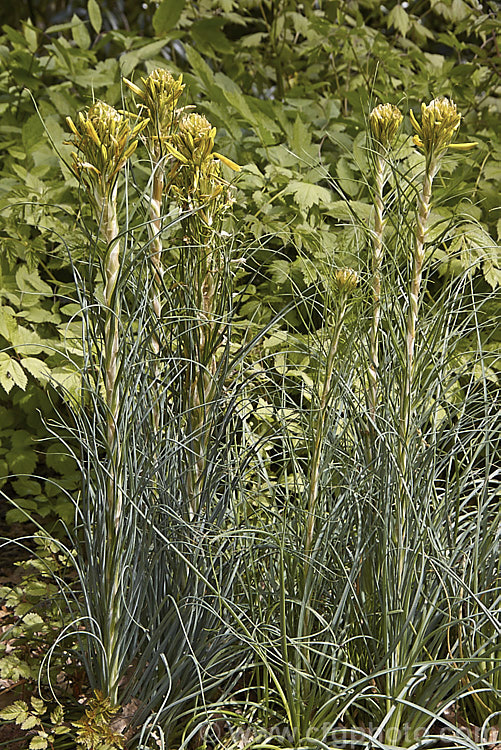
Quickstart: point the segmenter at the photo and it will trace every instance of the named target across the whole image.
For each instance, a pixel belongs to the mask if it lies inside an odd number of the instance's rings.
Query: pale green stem
[[[120,396],[117,379],[120,362],[119,357],[119,326],[120,304],[116,291],[116,287],[120,269],[120,244],[118,238],[119,231],[116,207],[116,188],[112,193],[104,197],[97,205],[101,205],[101,225],[107,248],[104,266],[104,296],[106,307],[105,334],[105,395],[107,411],[107,439],[110,458],[109,478],[107,485],[107,506],[108,510],[107,549],[105,576],[109,611],[107,632],[103,634],[107,672],[107,693],[113,704],[117,704],[119,675],[117,651],[118,643],[117,624],[121,615],[121,600],[119,588],[120,572],[115,564],[115,551],[120,531],[122,512],[122,494],[119,481],[119,469],[121,461],[121,450],[120,439],[116,432],[120,405]]]
[[[369,391],[369,398],[371,414],[373,419],[376,411],[378,394],[379,346],[379,333],[381,286],[381,267],[383,255],[384,208],[383,193],[387,177],[386,163],[380,154],[376,160],[375,179],[375,191],[374,204],[375,212],[373,242],[372,267],[373,311],[370,335]]]
[[[201,216],[195,215],[190,232],[198,253],[194,282],[196,286],[198,310],[198,319],[195,324],[198,338],[199,361],[195,363],[196,371],[192,370],[189,386],[189,401],[188,410],[191,426],[193,461],[188,477],[188,488],[190,499],[190,516],[194,518],[198,505],[199,484],[206,465],[210,422],[211,403],[214,396],[214,377],[217,365],[211,334],[214,326],[213,317],[213,308],[217,279],[220,267],[211,238],[207,233],[207,227]]]
[[[104,267],[104,279],[105,283],[104,296],[106,307],[105,336],[105,388],[107,412],[107,437],[111,460],[108,505],[114,521],[115,531],[119,528],[120,522],[122,501],[116,474],[121,460],[121,451],[120,442],[116,434],[120,397],[117,379],[119,364],[119,335],[118,326],[120,311],[120,303],[115,291],[120,269],[120,244],[118,238],[119,231],[116,210],[116,199],[114,194],[103,200],[102,223],[104,238],[107,244],[107,250]]]
[[[417,217],[415,235],[415,242],[410,283],[406,331],[406,370],[404,374],[400,407],[400,422],[399,465],[401,478],[400,487],[400,496],[397,503],[397,521],[396,526],[398,537],[398,542],[403,552],[406,541],[407,529],[407,489],[406,485],[409,480],[408,456],[410,445],[411,429],[414,407],[414,397],[413,392],[415,373],[415,344],[425,250],[425,242],[427,226],[431,205],[431,197],[433,181],[438,169],[438,160],[426,162],[422,189],[418,199]],[[400,576],[404,573],[400,564]]]
[[[314,443],[309,475],[309,484],[307,504],[307,524],[305,548],[306,556],[310,553],[313,542],[315,523],[315,515],[319,493],[320,477],[320,467],[325,434],[325,426],[331,394],[334,365],[342,329],[347,309],[347,294],[342,292],[339,311],[336,317],[327,356],[324,381],[321,390],[316,421],[314,428]],[[305,573],[309,566],[307,562]]]
[[[154,289],[152,295],[152,307],[155,316],[160,323],[162,316],[162,303],[161,294],[164,271],[162,259],[163,246],[161,233],[162,225],[162,202],[164,187],[165,170],[161,156],[153,164],[153,185],[149,208],[150,222],[148,226],[152,249],[151,258],[154,275]],[[160,352],[160,342],[158,337],[155,333],[152,338],[152,346],[155,357],[155,378],[159,377],[159,369],[158,356]],[[158,406],[156,403],[153,408],[153,421],[155,430],[158,430],[160,422]]]

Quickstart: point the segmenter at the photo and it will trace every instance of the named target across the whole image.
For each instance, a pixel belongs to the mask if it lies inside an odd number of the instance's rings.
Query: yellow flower
[[[384,147],[387,148],[391,145],[395,138],[403,118],[402,112],[395,106],[388,103],[379,105],[372,110],[369,117],[370,126],[373,138]]]
[[[132,128],[128,118],[111,106],[101,101],[97,101],[84,113],[80,112],[78,118],[78,127],[69,116],[66,121],[74,137],[72,143],[79,153],[73,152],[73,170],[92,192],[96,189],[103,195],[112,188],[119,171],[137,147],[137,136],[147,122],[143,121]]]
[[[421,124],[419,124],[411,109],[410,114],[411,122],[416,132],[413,138],[415,144],[429,158],[437,157],[444,153],[448,148],[460,151],[470,150],[475,147],[477,143],[470,143],[454,144],[452,141],[460,127],[461,117],[454,102],[446,98],[436,98],[429,105],[421,104]]]
[[[149,122],[147,131],[150,138],[162,141],[170,137],[177,115],[176,105],[185,87],[182,81],[182,75],[176,80],[166,69],[155,69],[147,78],[141,78],[143,89],[137,86],[125,77],[124,82],[139,99],[141,109],[144,109]]]
[[[207,206],[200,216],[209,226],[216,215],[221,215],[233,202],[230,187],[221,174],[220,161],[236,171],[241,168],[230,160],[213,150],[216,128],[201,114],[191,113],[179,119],[178,129],[166,144],[166,148],[173,158],[169,178],[169,185],[177,199],[184,206]]]

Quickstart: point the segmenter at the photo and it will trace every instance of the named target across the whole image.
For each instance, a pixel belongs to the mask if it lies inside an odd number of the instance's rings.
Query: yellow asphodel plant
[[[104,379],[107,416],[107,445],[110,464],[106,492],[107,514],[107,526],[106,533],[108,553],[103,572],[107,591],[107,604],[109,611],[108,625],[102,635],[107,677],[107,681],[103,688],[113,704],[116,703],[119,680],[117,626],[122,610],[120,591],[120,572],[113,563],[114,557],[113,552],[120,534],[122,506],[122,495],[119,476],[122,457],[117,425],[119,414],[120,396],[117,376],[120,364],[119,328],[120,300],[116,290],[120,271],[120,249],[117,210],[117,193],[119,173],[135,150],[138,143],[137,137],[146,124],[144,120],[132,127],[129,118],[104,102],[96,101],[85,113],[80,113],[76,125],[69,116],[66,121],[73,136],[72,144],[77,148],[72,154],[72,169],[87,191],[99,229],[99,233],[106,245],[106,253],[103,266],[104,296],[106,307],[104,341]]]
[[[179,288],[187,289],[187,328],[184,340],[186,367],[185,409],[191,441],[189,455],[190,469],[187,480],[191,516],[195,514],[202,487],[215,397],[218,345],[222,341],[225,329],[224,296],[224,277],[227,267],[221,232],[223,217],[233,203],[231,187],[223,177],[221,170],[221,162],[234,171],[239,171],[240,167],[229,159],[214,151],[216,128],[201,114],[189,113],[180,118],[176,132],[165,146],[173,158],[167,181],[170,193],[183,212],[181,220],[184,236],[179,267]]]
[[[138,112],[136,116],[146,118],[147,123],[143,133],[143,137],[151,162],[151,189],[148,197],[149,205],[149,215],[148,230],[151,265],[153,272],[154,284],[151,291],[151,300],[153,312],[159,322],[162,317],[163,304],[162,291],[164,275],[163,244],[162,235],[166,164],[171,155],[166,147],[176,127],[181,112],[178,108],[178,102],[185,87],[180,76],[176,80],[169,71],[159,68],[154,70],[146,77],[141,77],[141,88],[126,78],[122,79],[134,95]],[[161,346],[160,326],[156,326],[151,342],[155,361],[155,377],[159,378],[160,370],[159,357]],[[156,403],[152,411],[154,427],[157,433],[160,426],[160,413]]]
[[[415,333],[423,268],[425,238],[431,203],[431,196],[433,181],[438,171],[441,159],[448,150],[467,152],[478,145],[474,142],[466,143],[453,143],[460,126],[461,117],[454,102],[446,98],[436,98],[427,105],[423,103],[421,109],[421,123],[420,125],[411,109],[410,114],[411,122],[416,132],[413,138],[415,144],[425,157],[425,166],[422,189],[418,199],[417,219],[411,278],[409,306],[407,325],[407,355],[409,371],[408,386],[406,396],[410,397],[409,389],[411,384],[414,354]]]
[[[411,424],[414,407],[413,388],[415,365],[414,357],[415,343],[425,252],[425,240],[431,205],[432,184],[439,168],[441,160],[448,150],[465,152],[475,147],[477,143],[453,143],[460,126],[461,117],[454,102],[446,98],[436,98],[427,105],[423,103],[421,107],[421,123],[419,123],[411,109],[410,117],[415,133],[413,137],[414,144],[424,154],[425,160],[422,188],[418,196],[417,214],[410,280],[406,330],[406,370],[403,378],[400,408],[400,468],[402,479],[402,501],[399,505],[402,516],[398,525],[400,530],[399,544],[404,548],[406,533],[406,496],[404,484],[408,481],[408,447],[412,429]]]

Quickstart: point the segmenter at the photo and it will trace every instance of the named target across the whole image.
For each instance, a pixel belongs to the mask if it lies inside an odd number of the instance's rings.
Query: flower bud
[[[341,268],[336,271],[334,275],[335,283],[338,291],[343,293],[348,294],[354,291],[358,284],[358,274],[353,268]]]
[[[397,134],[403,118],[402,114],[396,106],[387,103],[385,104],[380,104],[371,111],[369,118],[371,132],[374,139],[385,148],[391,146]]]

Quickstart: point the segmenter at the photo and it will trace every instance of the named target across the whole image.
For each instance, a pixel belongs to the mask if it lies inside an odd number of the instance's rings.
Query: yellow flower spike
[[[82,177],[93,201],[98,202],[112,192],[118,173],[134,150],[137,144],[127,116],[101,101],[97,101],[85,113],[79,112],[77,127],[69,117],[66,122],[74,137],[73,142],[77,149],[78,153],[73,154],[73,169],[77,175]]]
[[[386,103],[379,105],[372,110],[369,116],[369,122],[373,138],[385,148],[388,148],[393,142],[397,134],[399,128],[402,122],[403,116],[397,106]]]
[[[472,148],[477,144],[453,144],[452,142],[460,126],[461,117],[454,102],[446,98],[435,98],[429,105],[421,104],[421,125],[418,124],[413,114],[411,112],[411,122],[419,137],[414,136],[414,143],[425,155],[428,160],[433,160],[439,157],[449,148],[464,152]]]
[[[185,206],[205,204],[210,200],[211,208],[206,210],[206,217],[202,220],[210,225],[215,215],[231,204],[228,186],[221,174],[220,161],[235,171],[240,171],[239,166],[219,153],[213,151],[216,128],[202,115],[191,113],[182,117],[179,122],[178,130],[167,145],[167,149],[174,159],[169,177],[170,184],[178,200]]]
[[[147,126],[146,131],[152,150],[158,153],[159,142],[163,142],[170,138],[174,122],[177,118],[176,104],[184,89],[181,76],[176,80],[166,69],[156,69],[147,78],[141,78],[143,90],[127,79],[123,79],[125,84],[140,98],[140,114],[145,113],[147,117]]]

